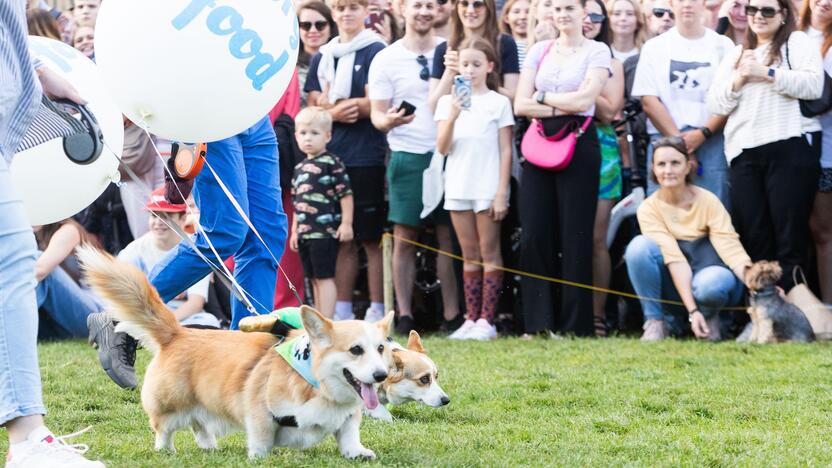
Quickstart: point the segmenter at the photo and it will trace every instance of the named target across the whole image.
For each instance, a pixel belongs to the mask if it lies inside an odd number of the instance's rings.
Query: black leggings
[[[551,172],[537,167],[528,162],[524,164],[519,194],[519,210],[522,227],[521,248],[521,269],[526,272],[592,285],[593,231],[598,197],[601,156],[595,125],[591,125],[578,140],[573,158],[569,166],[561,172]],[[521,285],[525,330],[528,334],[551,330],[582,336],[594,336],[592,294],[590,290],[568,286],[558,288],[556,283],[524,277]],[[544,120],[544,126],[546,135],[552,135],[567,122],[574,120],[582,124],[586,117],[570,116]],[[560,307],[555,306],[559,295]]]
[[[732,219],[741,241],[753,261],[766,260],[778,260],[783,270],[783,276],[779,284],[787,293],[793,285],[792,272],[796,266],[805,265],[807,247],[809,243],[808,223],[820,175],[819,157],[815,148],[809,146],[805,138],[796,137],[745,150],[731,162],[730,172],[732,211]],[[819,132],[813,137],[820,138]]]

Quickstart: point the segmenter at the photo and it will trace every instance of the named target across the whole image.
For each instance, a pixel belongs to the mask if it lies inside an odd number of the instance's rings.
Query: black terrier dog
[[[802,342],[809,342],[815,339],[811,325],[805,315],[799,308],[783,299],[775,287],[782,275],[782,269],[777,262],[761,261],[753,264],[746,273],[745,282],[750,291],[750,307],[748,311],[752,320],[752,330],[749,342],[755,343]]]

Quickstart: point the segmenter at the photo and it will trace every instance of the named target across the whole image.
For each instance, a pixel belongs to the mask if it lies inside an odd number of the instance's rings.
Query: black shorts
[[[303,268],[306,276],[313,279],[325,279],[334,278],[335,274],[339,240],[332,238],[324,239],[308,239],[300,240],[298,248]]]
[[[385,184],[386,168],[382,166],[376,167],[347,167],[347,172],[353,194],[354,206],[354,216],[353,223],[354,239],[358,241],[375,241],[381,239],[387,220],[387,208],[385,200]]]

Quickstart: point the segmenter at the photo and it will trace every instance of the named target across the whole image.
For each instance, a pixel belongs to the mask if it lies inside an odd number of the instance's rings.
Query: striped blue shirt
[[[25,13],[26,0],[0,0],[0,155],[10,162],[19,143],[36,114],[40,104],[41,88],[28,51],[27,28]]]

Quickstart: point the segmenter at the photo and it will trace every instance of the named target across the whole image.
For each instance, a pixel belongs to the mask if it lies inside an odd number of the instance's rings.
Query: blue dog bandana
[[[285,340],[274,347],[277,353],[297,372],[310,384],[315,388],[319,388],[319,382],[314,376],[312,371],[311,348],[311,344],[308,334],[305,333],[290,340]]]

